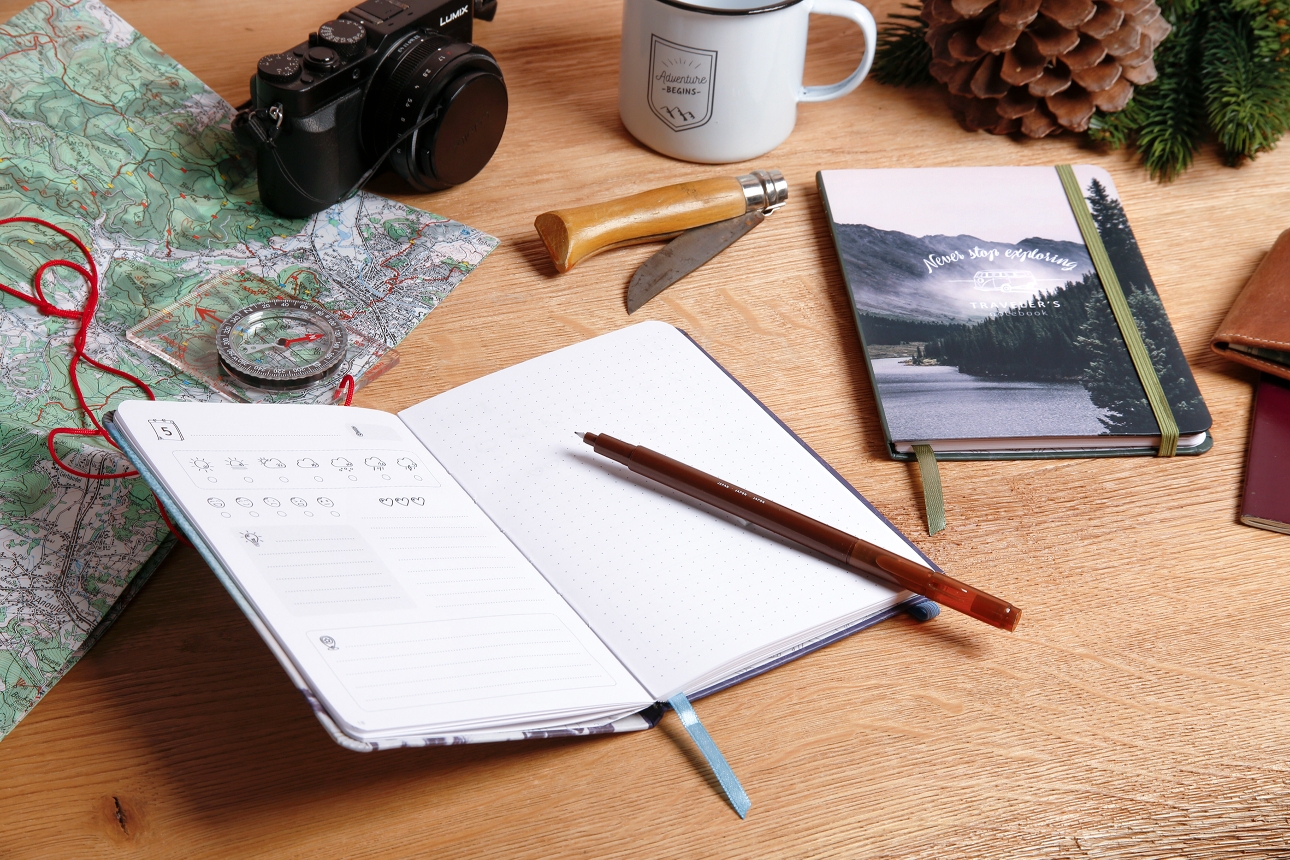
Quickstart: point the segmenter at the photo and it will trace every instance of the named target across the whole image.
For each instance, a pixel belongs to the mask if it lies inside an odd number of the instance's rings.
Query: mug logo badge
[[[676,132],[701,126],[708,122],[712,113],[717,51],[688,47],[651,35],[651,52],[648,102],[655,115]]]

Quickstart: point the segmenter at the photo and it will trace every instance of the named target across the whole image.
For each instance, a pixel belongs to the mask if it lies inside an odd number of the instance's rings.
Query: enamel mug
[[[875,20],[866,8],[853,0],[625,0],[620,60],[619,109],[624,126],[638,140],[662,154],[694,162],[717,163],[740,161],[766,154],[785,140],[794,128],[798,102],[832,101],[853,91],[865,77],[873,61],[876,38]],[[850,76],[832,86],[802,86],[810,14],[836,15],[855,22],[863,33],[865,50],[861,63]]]

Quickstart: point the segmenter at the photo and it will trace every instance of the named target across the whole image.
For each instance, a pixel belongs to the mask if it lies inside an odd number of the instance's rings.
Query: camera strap
[[[245,144],[258,150],[265,149],[272,155],[280,172],[295,191],[303,197],[318,204],[325,208],[329,205],[327,201],[316,197],[302,188],[284,162],[276,146],[276,139],[281,133],[285,118],[281,104],[276,103],[264,108],[253,108],[249,101],[238,107],[231,124],[235,135]],[[441,106],[436,108],[395,139],[373,164],[337,202],[347,200],[359,191],[379,170],[394,151],[423,127],[437,119],[441,111]]]
[[[284,120],[284,115],[281,104],[275,104],[265,108],[251,108],[249,102],[237,111],[233,118],[231,125],[235,135],[246,144],[258,151],[267,150],[274,159],[280,172],[296,193],[324,208],[328,205],[327,201],[318,198],[306,191],[295,179],[292,173],[283,161],[276,145],[276,140],[281,131]]]

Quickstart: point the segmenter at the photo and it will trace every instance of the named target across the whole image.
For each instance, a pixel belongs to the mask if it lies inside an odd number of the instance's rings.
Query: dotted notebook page
[[[711,679],[712,672],[812,640],[849,617],[877,611],[894,603],[893,591],[707,509],[600,456],[574,436],[576,431],[604,433],[656,450],[918,561],[914,549],[838,480],[681,332],[663,323],[649,321],[534,359],[439,395],[400,414],[404,422],[651,693],[659,699]]]

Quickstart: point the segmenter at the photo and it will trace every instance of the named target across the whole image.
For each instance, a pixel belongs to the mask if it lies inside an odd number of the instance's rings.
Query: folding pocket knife
[[[783,174],[779,170],[757,170],[745,175],[676,184],[596,204],[544,213],[535,219],[535,226],[559,272],[566,272],[583,259],[610,248],[671,239],[670,243],[640,266],[631,280],[627,294],[627,309],[629,314],[733,244],[786,202],[789,190]]]

